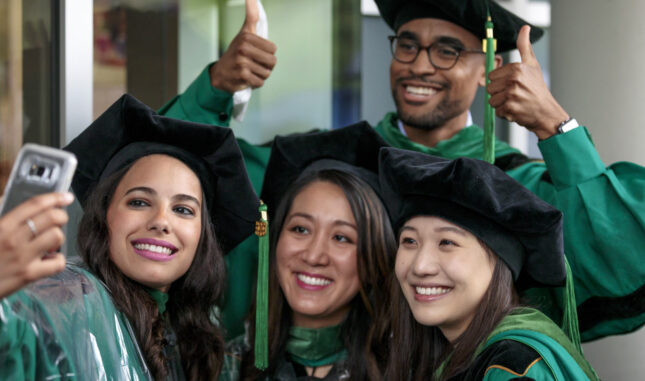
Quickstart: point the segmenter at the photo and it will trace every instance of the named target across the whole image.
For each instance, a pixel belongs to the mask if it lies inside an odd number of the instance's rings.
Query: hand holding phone
[[[73,201],[72,193],[49,193],[37,196],[19,205],[0,218],[0,298],[7,296],[29,283],[38,279],[52,275],[63,270],[65,266],[65,255],[55,252],[62,244],[64,240],[62,227],[68,220],[67,212],[62,208],[68,205]],[[27,221],[31,221],[32,226],[28,225]]]
[[[68,190],[77,160],[69,153],[51,148],[26,145],[20,152],[12,171],[4,196],[0,201],[0,298],[6,297],[32,281],[52,275],[65,269],[65,255],[56,252],[64,240],[63,227],[69,218],[64,208],[74,200],[71,192],[59,193]]]

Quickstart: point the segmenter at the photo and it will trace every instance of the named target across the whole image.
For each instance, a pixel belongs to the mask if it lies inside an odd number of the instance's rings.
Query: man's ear
[[[503,62],[502,56],[498,54],[496,54],[494,60],[494,69],[498,69],[502,66]],[[483,72],[483,73],[479,81],[479,86],[484,87],[486,84],[486,79],[485,66]]]

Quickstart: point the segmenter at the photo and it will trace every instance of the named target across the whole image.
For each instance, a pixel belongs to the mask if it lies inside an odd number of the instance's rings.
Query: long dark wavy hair
[[[386,211],[377,195],[369,185],[356,176],[337,170],[321,170],[305,174],[291,185],[279,204],[272,222],[270,235],[269,312],[269,368],[263,372],[258,371],[254,366],[253,350],[242,357],[240,379],[251,380],[275,373],[276,360],[284,355],[289,332],[292,322],[292,311],[285,298],[278,281],[276,263],[276,247],[287,215],[295,198],[306,186],[316,181],[326,182],[339,186],[343,191],[350,205],[358,230],[357,255],[357,266],[360,283],[359,292],[350,303],[351,307],[347,317],[342,325],[341,334],[348,354],[346,362],[352,380],[381,380],[389,351],[390,332],[387,300],[388,294],[386,280],[393,267],[393,255],[396,249],[396,242]],[[255,337],[255,314],[252,310],[250,321],[249,339],[252,344]]]
[[[439,328],[422,325],[415,320],[395,274],[391,273],[389,281],[391,291],[392,325],[392,347],[397,349],[390,355],[385,375],[387,380],[410,380],[414,381],[429,380],[442,381],[450,378],[468,367],[478,346],[483,342],[504,317],[519,305],[519,298],[514,286],[512,274],[507,265],[494,254],[481,240],[480,242],[490,258],[496,261],[491,281],[480,303],[470,324],[462,334],[451,343],[445,338]],[[436,374],[442,363],[447,360],[440,374]]]
[[[164,380],[169,372],[169,363],[163,351],[167,340],[164,334],[164,326],[169,324],[176,335],[183,370],[187,379],[216,379],[221,369],[225,347],[221,332],[210,318],[212,308],[224,290],[226,280],[225,263],[215,235],[215,231],[204,201],[201,210],[202,226],[200,238],[193,261],[187,272],[173,283],[168,291],[169,297],[164,316],[160,315],[156,303],[140,284],[130,279],[110,260],[109,249],[110,236],[107,221],[107,211],[117,186],[131,165],[116,172],[97,185],[87,200],[79,227],[78,242],[80,256],[89,268],[107,287],[117,308],[126,315],[132,326],[138,343],[143,352],[147,365],[155,379]]]

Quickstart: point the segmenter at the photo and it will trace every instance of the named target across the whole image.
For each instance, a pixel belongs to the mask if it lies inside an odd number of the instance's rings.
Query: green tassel
[[[489,163],[494,163],[495,157],[495,115],[493,107],[489,104],[490,94],[485,90],[484,121],[484,147],[483,160]],[[482,49],[486,55],[486,85],[490,84],[489,74],[494,68],[495,63],[496,41],[493,36],[493,25],[487,3],[487,20],[485,25],[486,31],[486,37],[482,42]]]
[[[565,256],[566,278],[566,284],[564,290],[564,296],[563,301],[564,305],[563,312],[562,329],[570,339],[579,352],[582,354],[582,350],[579,329],[575,294],[574,287],[574,283],[571,270],[568,262]]]
[[[260,220],[256,222],[256,227],[255,234],[259,237],[258,250],[259,261],[258,266],[256,302],[255,349],[254,347],[255,361],[255,367],[260,370],[265,370],[268,366],[268,284],[269,252],[269,226],[267,212],[267,207],[261,200],[259,210],[261,216]]]

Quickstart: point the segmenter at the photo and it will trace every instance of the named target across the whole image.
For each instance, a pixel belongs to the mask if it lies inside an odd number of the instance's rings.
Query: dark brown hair
[[[391,289],[393,338],[391,345],[395,349],[389,359],[386,372],[386,380],[446,380],[468,367],[478,346],[482,343],[505,316],[518,306],[519,299],[513,283],[511,270],[480,240],[481,245],[495,262],[495,266],[490,283],[476,311],[472,321],[463,333],[452,344],[445,338],[439,328],[422,325],[415,320],[395,274],[390,274],[389,284]],[[440,366],[448,359],[441,374],[435,374]]]
[[[386,211],[374,190],[361,179],[348,173],[335,170],[320,170],[305,174],[293,183],[280,202],[272,222],[270,235],[271,241],[269,279],[269,368],[262,373],[253,367],[254,358],[252,350],[243,357],[241,367],[241,379],[250,380],[274,373],[277,358],[284,356],[289,330],[292,324],[292,311],[287,302],[278,282],[276,265],[276,247],[284,223],[295,197],[308,185],[317,181],[326,182],[339,186],[343,191],[349,203],[358,228],[357,257],[357,265],[360,287],[358,295],[350,302],[351,308],[342,326],[342,335],[347,353],[346,363],[352,380],[379,380],[383,378],[384,364],[389,351],[389,315],[387,309],[388,290],[385,280],[393,265],[393,257],[396,247],[396,243]],[[253,343],[255,335],[255,313],[251,312],[249,341]]]
[[[155,379],[165,379],[170,369],[163,351],[167,339],[164,334],[164,325],[169,324],[176,335],[183,370],[187,379],[216,379],[221,369],[225,345],[220,330],[210,319],[211,310],[222,293],[226,283],[224,258],[216,240],[214,228],[204,202],[201,209],[202,227],[200,238],[193,261],[187,272],[173,283],[168,291],[169,297],[164,318],[159,314],[157,304],[141,285],[125,276],[109,258],[109,228],[107,224],[107,210],[118,185],[131,166],[128,166],[116,172],[97,185],[86,202],[84,214],[79,226],[78,243],[80,255],[89,268],[107,287],[117,308],[126,315],[132,326],[138,343],[142,350],[148,367]]]

